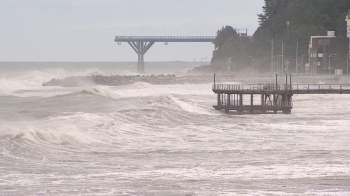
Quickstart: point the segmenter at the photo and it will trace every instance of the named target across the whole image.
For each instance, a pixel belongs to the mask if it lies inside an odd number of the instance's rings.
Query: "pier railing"
[[[171,42],[211,42],[215,40],[216,36],[115,36],[115,40],[116,42],[139,41],[153,41],[164,42],[162,41]]]
[[[270,84],[213,84],[212,89],[213,90],[218,91],[216,90],[227,91],[245,91],[264,90],[268,91],[283,90],[350,90],[350,84],[291,84],[293,85],[286,84],[282,85]]]
[[[302,84],[293,84],[292,86],[292,90],[350,90],[350,84],[306,84],[308,85]]]
[[[213,90],[233,91],[240,90],[244,91],[245,90],[281,90],[281,86],[279,85],[276,86],[275,84],[238,84],[213,84]]]

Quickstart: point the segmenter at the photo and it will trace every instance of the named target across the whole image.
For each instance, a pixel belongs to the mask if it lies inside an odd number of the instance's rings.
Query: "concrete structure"
[[[336,69],[342,69],[342,73],[347,73],[348,68],[347,67],[347,60],[349,52],[349,38],[347,37],[342,38],[336,37],[334,31],[328,31],[326,36],[311,36],[309,46],[309,56],[310,74],[334,74]]]
[[[215,40],[216,36],[116,36],[114,41],[119,43],[118,44],[122,42],[127,42],[138,55],[137,72],[140,73],[144,73],[145,68],[144,67],[144,55],[150,48],[155,42],[165,42],[166,44],[169,42],[212,42]]]
[[[347,21],[346,27],[347,37],[341,38],[335,36],[335,31],[328,31],[326,36],[311,36],[309,44],[309,72],[312,74],[336,74],[343,73],[349,74],[350,42],[350,11],[349,11],[345,18],[346,23]]]

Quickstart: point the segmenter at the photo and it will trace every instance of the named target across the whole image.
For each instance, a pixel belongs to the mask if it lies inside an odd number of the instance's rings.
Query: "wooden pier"
[[[342,84],[292,84],[290,74],[290,82],[288,83],[286,74],[286,83],[281,85],[277,84],[277,74],[275,83],[257,84],[215,84],[215,74],[214,76],[214,83],[212,88],[213,92],[217,94],[217,105],[212,106],[217,110],[223,110],[227,113],[231,110],[236,110],[238,114],[249,113],[261,113],[263,114],[268,112],[273,113],[281,112],[285,114],[290,114],[293,107],[293,103],[292,98],[294,94],[350,94],[350,84],[346,85]],[[259,100],[254,100],[257,96]],[[245,99],[248,95],[248,100]]]

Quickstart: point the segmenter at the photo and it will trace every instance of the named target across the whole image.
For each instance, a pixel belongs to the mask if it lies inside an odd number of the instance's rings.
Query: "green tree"
[[[271,58],[267,58],[267,56],[271,56],[271,42],[267,41],[273,38],[275,42],[275,54],[278,54],[281,49],[281,42],[284,41],[284,51],[285,59],[289,59],[290,63],[295,65],[296,45],[298,39],[298,51],[299,55],[303,54],[307,54],[308,46],[308,42],[313,35],[326,35],[327,31],[335,31],[338,37],[346,37],[346,29],[345,16],[350,6],[350,0],[265,0],[265,4],[263,7],[263,13],[257,15],[260,23],[259,28],[255,31],[252,45],[255,50],[253,54],[263,60],[260,62],[260,66],[267,70],[268,70]],[[289,25],[286,24],[288,20]]]
[[[223,27],[217,31],[217,36],[213,43],[214,43],[215,49],[220,49],[224,44],[226,42],[234,38],[238,37],[237,31],[230,26],[227,26]]]
[[[234,56],[234,60],[238,67],[243,68],[251,63],[248,56],[252,56],[256,59],[255,64],[258,69],[268,71],[270,70],[271,60],[271,41],[272,37],[274,41],[274,55],[281,55],[281,43],[283,40],[284,46],[284,55],[291,65],[295,65],[295,59],[297,48],[297,39],[298,41],[298,55],[307,55],[310,36],[317,35],[326,35],[327,31],[335,31],[338,37],[346,37],[346,27],[345,16],[350,8],[350,0],[264,0],[265,4],[262,8],[262,13],[257,15],[260,25],[253,35],[253,39],[247,41],[242,39],[232,27],[228,26],[223,27],[217,31],[217,37],[214,42],[215,48],[212,60],[213,65],[225,64],[227,58]]]
[[[214,43],[215,49],[213,53],[213,56],[211,60],[211,64],[217,67],[227,66],[227,59],[232,57],[234,61],[237,65],[241,65],[245,63],[250,60],[249,59],[247,55],[248,45],[247,37],[243,37],[239,36],[236,30],[230,26],[226,26],[224,27],[223,27],[217,31],[217,36],[213,43]]]

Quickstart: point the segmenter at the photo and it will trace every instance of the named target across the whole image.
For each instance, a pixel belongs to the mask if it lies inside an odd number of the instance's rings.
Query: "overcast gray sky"
[[[162,36],[181,35],[195,36],[204,35],[216,36],[216,31],[224,25],[228,25],[240,29],[248,28],[248,35],[252,35],[258,26],[257,14],[262,13],[263,0],[0,0],[0,61],[137,61],[137,55],[127,43],[117,44],[114,40],[114,36],[121,35],[146,36],[153,36],[158,35]],[[166,45],[162,43],[155,43],[145,55],[145,61],[195,61],[199,61],[202,57],[205,62],[211,58],[214,47],[212,43],[170,43]]]

